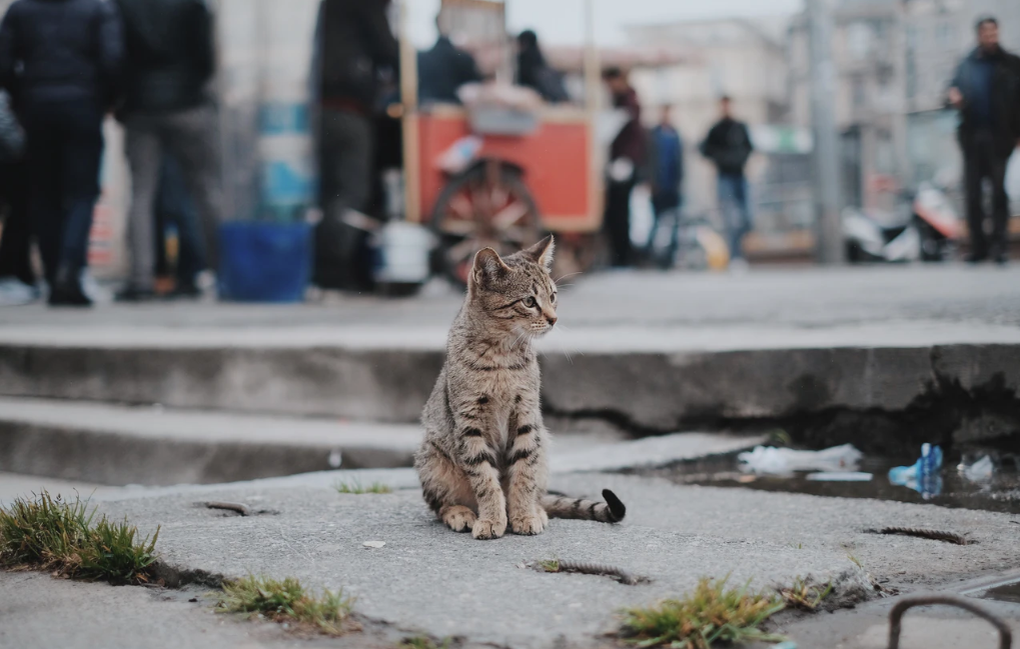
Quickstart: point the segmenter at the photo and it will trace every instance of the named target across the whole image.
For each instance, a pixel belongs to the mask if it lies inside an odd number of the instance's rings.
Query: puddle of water
[[[988,590],[982,595],[982,599],[986,599],[1014,603],[1020,603],[1020,582],[1017,582],[1000,586]]]
[[[890,468],[910,464],[915,460],[870,457],[861,461],[858,471],[874,474],[869,481],[821,481],[807,478],[815,472],[798,472],[788,477],[746,474],[738,470],[736,460],[723,466],[680,466],[668,470],[664,476],[678,483],[684,484],[752,489],[766,491],[800,493],[819,496],[875,499],[1020,514],[1020,474],[1014,461],[996,462],[996,469],[988,480],[977,482],[971,481],[956,469],[961,458],[946,458],[941,472],[941,487],[939,493],[923,495],[911,488],[890,484],[887,475]],[[984,454],[970,451],[963,456],[969,463]]]

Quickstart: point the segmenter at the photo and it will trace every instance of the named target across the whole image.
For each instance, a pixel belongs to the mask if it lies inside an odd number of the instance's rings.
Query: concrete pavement
[[[464,636],[471,642],[513,647],[592,647],[606,644],[600,634],[615,628],[619,608],[647,604],[688,591],[701,576],[729,577],[735,585],[751,579],[759,586],[787,583],[799,575],[837,581],[837,598],[865,597],[874,580],[905,593],[951,588],[965,580],[988,579],[1014,567],[1017,546],[1015,516],[917,505],[708,488],[680,487],[654,479],[605,474],[558,474],[551,487],[578,496],[611,487],[629,505],[627,521],[617,526],[578,521],[553,521],[544,535],[482,542],[446,530],[427,513],[411,470],[354,472],[364,482],[383,481],[397,489],[390,495],[339,495],[329,487],[339,475],[326,473],[226,485],[134,490],[97,496],[101,512],[117,518],[125,516],[145,534],[161,525],[160,548],[167,563],[227,575],[255,573],[297,577],[310,587],[342,588],[358,598],[357,611],[375,621],[437,636]],[[629,587],[599,576],[539,573],[521,566],[527,562],[552,558],[609,563],[650,578],[652,583]],[[869,534],[865,529],[887,525],[935,528],[968,533],[977,545],[957,546],[927,540]],[[825,620],[841,618],[821,614],[798,625],[797,617],[780,618],[779,626],[805,630],[803,647],[832,647]],[[239,517],[194,506],[204,500],[228,500],[279,513]],[[57,628],[23,647],[50,646]],[[382,549],[365,548],[365,541],[385,541]],[[880,623],[872,616],[862,632]],[[850,647],[882,646],[858,642]]]
[[[743,276],[692,275],[628,272],[597,275],[564,290],[560,312],[564,327],[542,342],[545,404],[552,421],[562,426],[578,420],[599,420],[631,433],[658,433],[709,426],[778,424],[817,444],[854,441],[861,446],[912,448],[921,441],[950,441],[959,430],[968,438],[1005,435],[1020,424],[1020,269],[946,265],[829,270],[762,271]],[[439,371],[446,329],[461,300],[458,295],[442,292],[395,302],[353,297],[294,307],[219,305],[166,305],[104,308],[90,313],[51,312],[38,307],[0,312],[0,395],[85,400],[284,415],[339,417],[360,421],[414,423]]]

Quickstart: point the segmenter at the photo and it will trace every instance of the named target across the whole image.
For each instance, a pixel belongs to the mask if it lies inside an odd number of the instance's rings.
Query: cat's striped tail
[[[606,489],[601,492],[606,502],[601,502],[583,499],[576,499],[550,494],[543,497],[541,503],[549,516],[553,518],[591,520],[608,523],[618,523],[624,519],[626,512],[626,507],[612,491]]]

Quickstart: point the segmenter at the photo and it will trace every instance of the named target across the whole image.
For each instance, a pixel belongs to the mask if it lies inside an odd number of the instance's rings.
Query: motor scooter
[[[930,183],[924,182],[913,195],[907,194],[892,214],[867,213],[856,208],[846,208],[842,215],[842,225],[848,260],[853,263],[868,262],[909,262],[913,261],[938,262],[952,258],[957,243],[963,232],[962,223],[945,192]]]

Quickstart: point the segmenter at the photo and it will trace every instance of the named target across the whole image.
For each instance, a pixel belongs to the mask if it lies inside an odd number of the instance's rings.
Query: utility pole
[[[836,92],[836,72],[832,54],[833,21],[830,0],[806,0],[809,32],[812,119],[813,127],[813,174],[813,195],[816,218],[817,258],[822,265],[837,265],[844,263],[845,249],[841,228],[841,207],[839,177],[839,143],[835,121],[833,100]]]

